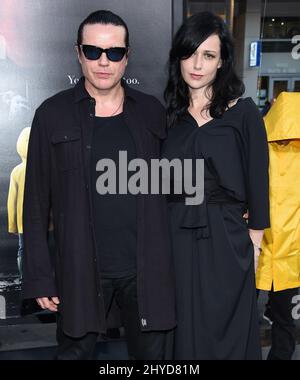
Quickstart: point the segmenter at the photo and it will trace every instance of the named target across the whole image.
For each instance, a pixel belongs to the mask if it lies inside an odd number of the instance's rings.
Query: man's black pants
[[[292,302],[293,297],[298,294],[298,288],[295,288],[274,292],[273,289],[269,292],[269,298],[268,305],[273,323],[272,324],[272,344],[268,355],[267,360],[290,360],[295,350],[296,336],[296,331],[295,322],[292,313],[292,309],[296,306]]]
[[[106,312],[107,316],[109,312],[114,299],[120,309],[122,325],[125,329],[125,337],[128,349],[129,359],[140,360],[160,360],[164,359],[165,351],[166,337],[167,333],[162,331],[148,332],[142,332],[140,328],[140,319],[138,310],[137,293],[136,276],[131,276],[127,277],[114,279],[101,279],[101,283],[104,297]],[[81,338],[72,338],[63,333],[58,318],[57,329],[57,339],[59,347],[56,358],[58,360],[87,360],[92,358],[98,335],[97,333],[89,333],[85,336]]]

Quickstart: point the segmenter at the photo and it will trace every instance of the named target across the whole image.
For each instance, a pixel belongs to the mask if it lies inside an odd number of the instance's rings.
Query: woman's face
[[[217,69],[221,67],[221,43],[218,35],[213,34],[206,39],[189,58],[181,60],[181,73],[184,80],[191,90],[203,89],[211,85],[216,77]]]

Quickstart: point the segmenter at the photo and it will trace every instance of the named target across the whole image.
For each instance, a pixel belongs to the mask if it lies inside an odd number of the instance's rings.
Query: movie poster
[[[20,291],[22,279],[23,232],[22,219],[22,208],[27,149],[31,123],[36,108],[49,96],[75,85],[81,74],[74,46],[77,38],[77,30],[80,24],[89,13],[101,9],[108,9],[120,15],[128,24],[130,35],[131,55],[125,78],[129,85],[156,96],[162,100],[162,94],[166,79],[166,64],[171,43],[173,8],[172,0],[26,0],[1,0],[0,5],[0,215],[0,319],[8,319],[20,316]]]

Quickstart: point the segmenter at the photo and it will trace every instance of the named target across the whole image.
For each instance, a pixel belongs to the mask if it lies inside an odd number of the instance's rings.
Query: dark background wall
[[[74,85],[80,76],[80,70],[74,48],[78,26],[90,12],[100,9],[108,9],[120,15],[127,22],[130,33],[132,52],[125,77],[128,83],[134,87],[157,96],[162,100],[162,94],[166,79],[166,65],[172,34],[182,19],[182,0],[176,0],[58,0],[1,0],[0,5],[0,295],[5,297],[7,318],[18,316],[20,311],[19,298],[20,284],[16,262],[18,243],[18,236],[7,233],[7,200],[10,174],[13,168],[21,162],[16,150],[16,142],[22,129],[30,126],[35,109],[44,99],[59,91]]]

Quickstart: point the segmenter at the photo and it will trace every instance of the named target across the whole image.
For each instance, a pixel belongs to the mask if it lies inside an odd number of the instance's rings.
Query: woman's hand
[[[253,244],[254,248],[254,263],[255,273],[257,272],[259,257],[259,256],[261,252],[261,248],[259,248],[254,245]]]
[[[249,235],[252,241],[254,248],[254,260],[255,272],[257,271],[259,256],[261,252],[261,246],[264,233],[264,230],[255,230],[249,229]]]

